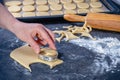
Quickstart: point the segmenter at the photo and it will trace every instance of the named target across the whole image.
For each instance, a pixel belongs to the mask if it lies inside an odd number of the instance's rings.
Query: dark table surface
[[[112,68],[108,71],[102,68],[105,66],[103,65],[100,67],[99,65],[99,69],[96,65],[95,67],[95,60],[102,60],[98,53],[81,46],[81,47],[77,45],[64,41],[63,41],[60,43],[56,42],[56,46],[58,50],[60,59],[64,60],[64,63],[52,69],[49,69],[49,66],[39,63],[35,63],[31,65],[30,66],[32,70],[32,72],[31,73],[17,62],[10,58],[10,52],[16,48],[21,46],[25,43],[21,41],[15,36],[15,35],[8,31],[3,29],[0,29],[0,80],[120,80],[119,63],[117,63],[116,67]],[[94,36],[101,38],[109,37],[114,38],[120,40],[120,33],[112,32],[107,31],[93,30],[91,34]],[[59,22],[55,24],[45,24],[46,26],[47,27],[52,30],[58,29],[62,29],[62,26],[69,25],[80,25],[82,24],[74,23],[61,23]],[[112,60],[109,60],[109,56],[108,55],[108,60],[103,60],[103,62],[106,61],[109,61],[105,63],[111,63]],[[108,67],[107,70],[109,67],[108,65]]]

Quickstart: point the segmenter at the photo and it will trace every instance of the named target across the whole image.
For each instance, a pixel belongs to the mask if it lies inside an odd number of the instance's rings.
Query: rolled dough
[[[32,48],[27,45],[25,45],[23,46],[18,48],[14,50],[10,53],[10,57],[17,61],[19,63],[30,71],[31,71],[31,68],[29,66],[30,64],[39,62],[42,63],[43,63],[50,66],[50,68],[56,67],[55,66],[60,64],[64,62],[63,61],[59,59],[58,59],[54,61],[46,61],[39,59],[37,54],[34,52]]]

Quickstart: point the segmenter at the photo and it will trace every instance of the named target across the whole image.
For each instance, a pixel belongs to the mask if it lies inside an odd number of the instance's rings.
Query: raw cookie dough
[[[90,5],[92,8],[98,8],[102,7],[102,3],[100,2],[91,2]]]
[[[30,17],[35,16],[35,12],[23,12],[22,16],[25,17]]]
[[[78,9],[77,11],[78,15],[80,13],[88,13],[89,11],[89,9]]]
[[[38,5],[42,5],[47,4],[47,0],[36,0],[36,4]]]
[[[98,0],[89,0],[92,2],[96,2],[100,0]]]
[[[73,3],[66,3],[65,5],[64,3],[64,7],[66,10],[75,9],[76,9],[76,5]]]
[[[58,0],[48,0],[48,3],[51,4],[59,4],[61,2]]]
[[[23,46],[12,51],[10,55],[10,57],[17,61],[19,63],[30,71],[31,71],[30,67],[29,66],[30,64],[39,62],[42,63],[43,63],[50,66],[50,68],[54,68],[53,67],[62,63],[63,63],[63,61],[59,59],[58,59],[54,61],[45,61],[38,58],[38,54],[35,53],[32,48],[27,45],[26,45],[24,46]]]
[[[35,7],[31,5],[27,5],[29,6],[23,6],[22,11],[29,12],[31,12],[35,10]]]
[[[36,16],[48,16],[51,15],[47,12],[36,12]]]
[[[21,14],[19,13],[13,13],[11,14],[15,17],[21,17]]]
[[[64,14],[76,14],[76,11],[74,10],[64,10]]]
[[[60,4],[51,4],[50,7],[51,10],[61,10],[62,9],[62,5]]]
[[[5,2],[5,5],[8,6],[18,6],[22,4],[22,2],[20,1],[9,1]]]
[[[34,5],[34,1],[32,0],[24,0],[23,3],[23,5]]]
[[[36,7],[36,10],[39,11],[48,11],[49,9],[48,5],[40,5]]]
[[[62,15],[64,13],[61,11],[51,11],[51,15]]]
[[[84,0],[72,0],[76,3],[80,3],[85,1]]]
[[[19,6],[12,6],[8,7],[8,10],[11,12],[20,12],[21,11],[21,7]]]
[[[90,11],[93,12],[105,12],[103,9],[99,8],[91,8]]]
[[[61,3],[65,4],[66,3],[71,3],[73,1],[71,0],[60,0],[61,2]]]
[[[78,3],[77,6],[79,8],[89,8],[89,4],[87,3]]]

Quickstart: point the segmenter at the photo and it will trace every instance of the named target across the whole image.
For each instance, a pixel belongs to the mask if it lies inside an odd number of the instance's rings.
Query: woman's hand
[[[45,26],[41,24],[31,23],[25,23],[18,21],[16,21],[13,25],[13,27],[12,25],[10,31],[12,31],[17,37],[23,41],[28,43],[33,48],[36,53],[39,53],[40,51],[40,47],[41,45],[45,45],[48,44],[50,48],[55,49],[56,49],[54,42],[55,41],[54,36],[55,35],[51,32],[53,31],[51,31],[45,27]]]

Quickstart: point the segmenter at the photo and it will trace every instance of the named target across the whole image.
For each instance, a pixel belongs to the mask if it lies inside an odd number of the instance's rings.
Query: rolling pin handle
[[[65,14],[64,17],[65,20],[73,22],[85,22],[85,16],[76,15],[72,14]]]

